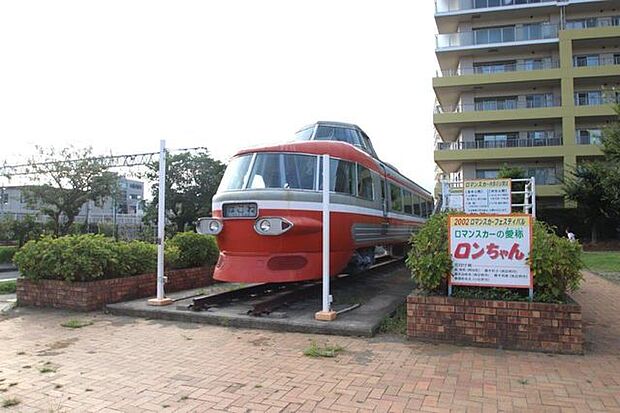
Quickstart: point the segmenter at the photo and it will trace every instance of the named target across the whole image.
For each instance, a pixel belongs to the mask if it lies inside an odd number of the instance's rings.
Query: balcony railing
[[[579,19],[571,20],[566,21],[565,27],[567,30],[576,29],[582,29],[602,27],[607,27],[620,26],[620,16],[608,16],[606,17],[596,17]]]
[[[545,100],[541,102],[515,101],[497,101],[470,103],[459,103],[455,105],[441,105],[436,102],[434,113],[452,113],[475,112],[498,111],[506,110],[531,109],[557,107],[561,106],[561,100],[558,96],[557,98]]]
[[[444,13],[491,8],[504,8],[529,4],[550,3],[555,3],[556,0],[436,0],[435,5],[436,13]]]
[[[445,70],[437,73],[437,77],[441,76],[445,77],[478,74],[482,74],[486,75],[493,74],[517,72],[523,72],[559,68],[559,61],[555,60],[547,60],[549,61],[514,63],[500,65],[488,66],[483,66],[467,68],[461,68],[454,70]]]
[[[580,60],[576,58],[573,59],[573,67],[592,67],[612,65],[620,65],[620,56],[615,56],[605,57],[595,56],[597,57],[588,56],[586,59]]]
[[[579,145],[599,145],[603,142],[601,136],[576,136],[576,143]]]
[[[558,38],[558,26],[554,24],[538,24],[534,25],[527,25],[515,27],[510,27],[482,29],[454,33],[436,34],[436,47],[438,50],[474,46],[490,46],[514,43]]]
[[[611,105],[620,104],[620,94],[591,94],[587,96],[575,96],[575,102],[574,102],[576,106],[590,106]]]
[[[439,142],[435,148],[440,151],[451,150],[484,149],[496,149],[511,148],[534,147],[557,146],[562,145],[562,137],[553,137],[551,138],[533,139],[529,138],[525,139],[512,139],[504,141],[470,141],[448,142]]]

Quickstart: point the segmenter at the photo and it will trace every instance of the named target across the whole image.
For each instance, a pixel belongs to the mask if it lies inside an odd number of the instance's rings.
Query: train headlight
[[[257,226],[260,232],[266,233],[270,231],[271,227],[271,223],[270,222],[268,219],[263,219],[259,221]]]
[[[216,235],[220,233],[223,228],[223,224],[220,220],[211,218],[198,218],[197,231],[200,234],[212,235]]]
[[[270,236],[279,235],[289,230],[293,227],[293,224],[289,221],[283,218],[275,217],[269,217],[267,218],[260,218],[255,221],[254,227],[256,232],[261,235],[268,235]]]

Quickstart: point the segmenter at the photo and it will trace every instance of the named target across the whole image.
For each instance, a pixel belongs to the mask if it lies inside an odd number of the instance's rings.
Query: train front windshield
[[[317,157],[312,155],[281,153],[258,153],[244,155],[234,158],[230,163],[222,179],[218,192],[248,189],[257,189],[274,188],[314,190],[317,170]]]

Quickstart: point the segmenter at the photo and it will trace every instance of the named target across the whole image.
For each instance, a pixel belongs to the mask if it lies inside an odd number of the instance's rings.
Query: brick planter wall
[[[449,297],[421,296],[413,294],[407,298],[407,309],[408,337],[434,340],[444,342],[488,347],[573,354],[583,354],[584,344],[581,307],[577,304],[555,304],[468,299],[462,299]]]
[[[18,279],[16,292],[18,305],[25,306],[49,307],[83,311],[99,310],[107,304],[154,296],[156,292],[156,274],[146,274],[129,277],[108,279],[86,282],[70,282],[55,280],[41,280],[37,282],[22,278]],[[171,292],[202,287],[212,284],[213,266],[166,271],[168,281],[165,285],[166,292]]]

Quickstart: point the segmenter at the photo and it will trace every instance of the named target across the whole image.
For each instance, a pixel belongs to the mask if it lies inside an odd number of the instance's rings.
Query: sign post
[[[336,312],[331,309],[330,278],[330,156],[325,153],[322,157],[322,181],[323,185],[322,194],[322,311],[315,313],[315,319],[322,321],[333,321],[336,317]]]
[[[172,299],[165,297],[164,286],[165,277],[164,276],[164,240],[165,234],[164,230],[165,226],[165,175],[166,167],[165,140],[160,140],[160,147],[159,172],[159,181],[158,186],[159,190],[158,211],[158,230],[157,243],[158,247],[157,266],[157,297],[154,299],[149,299],[147,304],[152,305],[159,306],[172,304]]]
[[[453,265],[449,280],[449,296],[452,291],[452,286],[464,286],[510,288],[528,288],[530,293],[530,299],[533,298],[533,279],[529,263],[532,241],[532,217],[528,214],[499,215],[495,214],[481,215],[461,215],[449,215],[448,229],[449,235],[449,248]]]
[[[464,213],[473,213],[510,214],[512,206],[511,203],[511,179],[481,179],[479,180],[467,180],[463,181]]]

